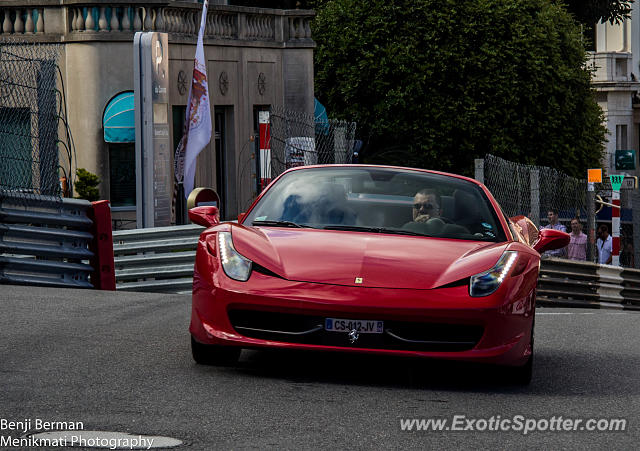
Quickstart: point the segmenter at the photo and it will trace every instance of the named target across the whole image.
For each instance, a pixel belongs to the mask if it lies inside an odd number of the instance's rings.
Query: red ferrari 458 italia
[[[552,229],[539,230],[525,217],[507,218],[487,188],[477,181],[462,176],[419,169],[361,165],[304,166],[288,170],[273,181],[236,223],[219,223],[216,206],[195,207],[188,212],[192,221],[208,227],[200,236],[195,263],[190,331],[194,361],[205,364],[226,364],[236,362],[242,348],[280,348],[386,354],[482,362],[503,365],[514,382],[528,383],[531,378],[533,355],[536,288],[541,252],[568,245],[569,235]]]

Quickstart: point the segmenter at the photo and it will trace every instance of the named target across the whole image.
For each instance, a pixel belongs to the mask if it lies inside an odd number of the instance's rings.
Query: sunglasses
[[[422,208],[423,208],[428,211],[430,210],[434,210],[436,207],[431,203],[416,203],[412,205],[415,210],[419,210]]]

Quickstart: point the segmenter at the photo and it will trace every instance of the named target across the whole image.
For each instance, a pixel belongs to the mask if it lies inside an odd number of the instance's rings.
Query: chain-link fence
[[[59,139],[60,122],[64,123],[62,109],[64,101],[57,85],[59,71],[57,64],[60,53],[60,45],[26,43],[4,41],[0,43],[0,197],[10,197],[16,200],[38,199],[44,196],[61,199],[61,190],[59,177],[60,169],[69,176],[71,161],[70,140],[63,141]],[[67,148],[67,159],[61,164],[58,149],[59,143]]]
[[[261,143],[257,136],[243,145],[239,154],[237,179],[238,187],[237,191],[238,211],[245,211],[250,205],[267,182],[275,178],[288,169],[298,166],[320,164],[346,164],[354,162],[354,156],[356,123],[332,119],[317,120],[314,115],[277,108],[272,108],[269,113],[269,136],[265,138],[266,143]],[[260,152],[258,146],[270,149],[268,154]],[[268,161],[259,161],[266,155],[272,156]]]
[[[356,123],[331,119],[317,122],[312,114],[273,109],[270,114],[271,134],[271,174],[273,179],[290,167],[318,164],[339,164],[352,163],[355,139]]]
[[[587,185],[585,180],[579,180],[568,176],[552,168],[537,166],[532,166],[511,162],[492,155],[486,155],[484,161],[484,183],[496,198],[505,212],[508,216],[525,215],[529,217],[538,225],[545,221],[548,209],[558,209],[560,221],[568,221],[577,216],[586,221],[586,197]]]
[[[611,207],[595,204],[593,199],[598,195],[606,202],[610,203],[612,188],[608,177],[604,174],[602,183],[594,183],[594,192],[590,195],[587,189],[587,181],[571,177],[553,168],[521,164],[508,161],[492,155],[486,155],[481,166],[476,168],[476,178],[481,179],[499,203],[507,216],[526,215],[538,226],[548,225],[547,213],[552,209],[558,212],[559,221],[570,232],[570,223],[573,218],[579,218],[585,233],[592,238],[596,233],[589,225],[590,210],[595,219],[595,225],[606,224],[611,233]],[[640,233],[640,220],[634,220],[633,208],[634,201],[640,207],[640,195],[637,190],[622,190],[621,195],[620,259],[621,265],[638,267],[640,262],[635,249],[634,243],[640,243],[640,238],[633,236]],[[595,253],[592,249],[587,257],[591,260],[595,259]]]

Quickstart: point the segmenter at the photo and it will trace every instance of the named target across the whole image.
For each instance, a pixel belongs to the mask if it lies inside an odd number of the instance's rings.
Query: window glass
[[[110,171],[110,199],[112,207],[136,206],[136,176],[135,147],[134,143],[119,144],[111,143],[109,147]]]
[[[261,199],[248,215],[244,224],[263,221],[286,221],[317,228],[339,228],[353,230],[371,228],[394,231],[402,231],[428,236],[473,240],[506,241],[506,235],[490,202],[478,185],[455,177],[418,171],[386,168],[364,167],[353,168],[337,167],[300,169],[285,174]]]

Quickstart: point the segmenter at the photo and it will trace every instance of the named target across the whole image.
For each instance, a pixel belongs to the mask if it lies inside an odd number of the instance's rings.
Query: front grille
[[[361,334],[356,342],[352,344],[346,332],[324,331],[324,316],[318,316],[237,309],[229,311],[229,317],[232,325],[239,334],[251,338],[291,343],[360,348],[443,352],[462,351],[471,349],[478,343],[484,331],[483,327],[479,325],[453,324],[384,320],[384,334]],[[329,316],[345,318],[344,313]]]

